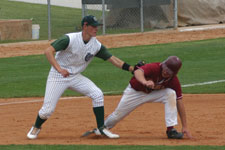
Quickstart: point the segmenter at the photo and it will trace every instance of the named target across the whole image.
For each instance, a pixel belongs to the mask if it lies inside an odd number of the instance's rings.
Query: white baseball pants
[[[103,92],[90,80],[81,74],[71,75],[68,77],[64,78],[61,74],[53,72],[50,72],[49,76],[47,81],[45,94],[44,101],[42,108],[39,110],[39,114],[40,118],[44,119],[48,119],[54,111],[56,107],[57,103],[59,99],[66,89],[70,89],[74,91],[76,91],[91,98],[92,100],[93,107],[99,107],[104,105],[104,101]]]
[[[165,117],[166,127],[178,125],[177,124],[177,114],[176,99],[176,95],[175,91],[169,88],[158,90],[152,91],[152,92],[148,94],[140,91],[135,91],[129,84],[125,90],[121,99],[117,107],[113,113],[109,115],[105,121],[105,126],[108,128],[112,128],[120,121],[135,109],[139,106],[145,103],[150,102],[159,103],[163,103],[165,107]]]

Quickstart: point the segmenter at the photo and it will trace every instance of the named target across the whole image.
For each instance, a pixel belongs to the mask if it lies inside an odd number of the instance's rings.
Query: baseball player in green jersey
[[[49,73],[46,85],[46,89],[45,94],[44,101],[42,106],[38,113],[35,123],[31,128],[27,135],[28,139],[36,139],[41,129],[42,124],[51,116],[55,109],[57,103],[59,99],[66,89],[70,89],[78,92],[91,98],[92,100],[93,109],[96,119],[97,124],[97,128],[100,132],[100,135],[104,135],[109,138],[119,138],[120,135],[114,134],[107,129],[104,125],[104,99],[103,92],[90,80],[86,77],[81,74],[92,60],[94,56],[110,62],[117,67],[122,69],[128,71],[132,72],[135,67],[131,66],[118,58],[114,56],[96,39],[96,35],[98,30],[98,26],[101,25],[94,16],[89,15],[84,17],[81,22],[82,26],[82,31],[73,33],[66,34],[54,42],[45,50],[45,54],[49,62],[52,66]]]

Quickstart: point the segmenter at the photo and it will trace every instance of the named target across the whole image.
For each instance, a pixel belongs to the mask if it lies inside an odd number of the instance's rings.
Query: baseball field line
[[[0,104],[0,106],[8,105],[15,104],[19,104],[32,103],[43,102],[43,98],[39,99],[37,99],[22,101],[12,102],[4,103]],[[79,99],[83,98],[87,98],[87,96],[79,96],[81,97],[63,97],[59,99],[62,100],[66,100],[77,99],[80,98]]]
[[[190,84],[182,85],[182,87],[190,87],[194,86],[205,85],[217,83],[225,82],[225,80],[218,80],[216,81],[211,81],[207,82],[199,83]]]
[[[15,102],[1,103],[0,106],[9,105],[15,104],[19,104],[32,103],[43,102],[43,99],[32,99],[34,100],[19,101]],[[225,80],[216,80],[218,81],[213,81],[198,83],[190,84],[182,85],[182,87],[190,87],[202,85],[206,85],[218,83],[225,82]],[[80,98],[78,99],[83,98],[87,98],[87,96],[82,96],[78,97],[63,97],[59,99],[62,100],[70,100]],[[108,92],[104,92],[104,94],[119,93],[122,91],[110,91]]]

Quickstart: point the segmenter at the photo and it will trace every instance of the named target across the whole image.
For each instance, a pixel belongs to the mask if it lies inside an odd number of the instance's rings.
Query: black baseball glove
[[[145,61],[142,60],[140,61],[136,64],[134,66],[134,70],[133,69],[132,73],[133,75],[135,70],[136,70],[140,67],[146,64]]]

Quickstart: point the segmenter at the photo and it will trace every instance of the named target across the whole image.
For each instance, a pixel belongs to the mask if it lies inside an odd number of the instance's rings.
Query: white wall
[[[81,1],[82,0],[50,0],[51,4],[51,5],[62,6],[67,7],[78,8],[82,8]],[[47,0],[10,0],[13,1],[18,1],[30,3],[45,4],[47,4]]]

